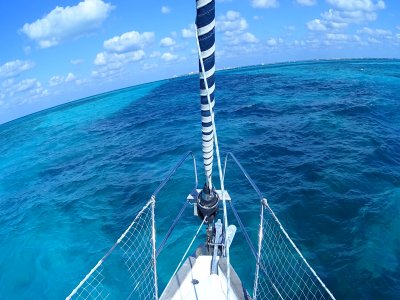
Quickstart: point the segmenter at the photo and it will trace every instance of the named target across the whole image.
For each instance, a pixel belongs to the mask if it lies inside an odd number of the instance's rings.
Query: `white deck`
[[[170,299],[174,300],[211,299],[227,299],[227,293],[226,266],[225,260],[221,259],[218,265],[218,274],[210,274],[212,256],[206,255],[202,255],[196,258],[190,256],[182,266],[174,277],[171,279],[160,298],[160,300]],[[243,288],[239,278],[232,267],[231,269],[230,300],[245,299]]]

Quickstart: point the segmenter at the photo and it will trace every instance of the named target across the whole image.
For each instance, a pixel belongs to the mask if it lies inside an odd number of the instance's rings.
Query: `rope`
[[[224,217],[224,223],[225,231],[228,227],[227,212],[225,197],[224,179],[222,170],[219,150],[217,134],[215,123],[213,110],[211,106],[211,102],[209,90],[208,85],[203,59],[201,55],[201,50],[199,42],[198,31],[197,25],[195,25],[196,39],[198,50],[199,59],[200,63],[206,90],[207,92],[207,97],[211,119],[212,121],[213,132],[214,140],[216,151],[218,168],[219,172],[219,177],[221,186],[223,207]],[[225,250],[227,259],[227,299],[230,299],[230,262],[229,247],[227,247],[227,239],[225,238],[224,242],[225,246]]]

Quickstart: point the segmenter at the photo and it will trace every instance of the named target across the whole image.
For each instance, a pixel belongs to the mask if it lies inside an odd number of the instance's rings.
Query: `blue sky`
[[[193,29],[195,14],[195,0],[135,1],[98,0],[48,1],[12,0],[0,2],[0,26],[2,42],[0,49],[0,123],[37,111],[76,99],[128,86],[194,72],[197,68],[197,57]],[[367,57],[400,58],[400,0],[217,0],[216,16],[217,20],[217,68],[222,68],[293,60]]]

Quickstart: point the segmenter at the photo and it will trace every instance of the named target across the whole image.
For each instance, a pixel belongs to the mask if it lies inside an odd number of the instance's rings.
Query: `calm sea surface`
[[[231,151],[236,155],[268,199],[270,205],[305,256],[338,299],[400,299],[400,60],[339,60],[281,64],[234,69],[217,73],[216,120],[222,154]],[[138,211],[147,201],[159,182],[186,151],[193,150],[197,157],[201,186],[205,180],[201,166],[201,137],[197,75],[142,85],[91,97],[28,116],[0,126],[0,299],[63,299],[72,290],[123,232]],[[165,233],[193,186],[192,168],[189,161],[157,199],[156,213],[158,242]],[[189,207],[158,261],[160,289],[166,284],[199,224]],[[229,164],[226,187],[234,199],[237,208],[255,243],[259,218],[259,202],[234,165]],[[252,273],[254,262],[242,236],[239,231],[231,248],[233,265],[248,287],[252,289]]]

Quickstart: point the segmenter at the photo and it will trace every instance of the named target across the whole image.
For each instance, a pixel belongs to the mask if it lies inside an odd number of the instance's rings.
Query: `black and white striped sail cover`
[[[212,110],[214,110],[214,100],[215,82],[214,78],[215,68],[215,0],[196,0],[197,14],[196,19],[196,23],[201,55],[204,65],[206,79],[210,96],[211,106]],[[211,182],[213,159],[213,131],[212,120],[209,107],[205,82],[203,76],[201,65],[199,59],[200,83],[201,109],[202,123],[202,148],[205,171],[207,179],[207,184],[210,186]]]

